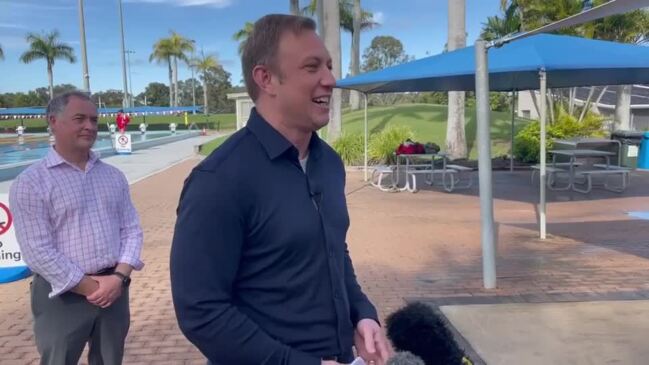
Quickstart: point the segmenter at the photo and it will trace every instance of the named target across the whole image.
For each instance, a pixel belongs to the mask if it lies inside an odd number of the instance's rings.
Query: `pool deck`
[[[191,137],[183,140],[160,145],[144,149],[136,150],[131,155],[114,155],[103,158],[102,160],[118,168],[124,172],[130,184],[152,175],[195,155],[195,148],[199,145],[219,137],[223,134],[212,134],[208,136]],[[13,180],[0,181],[0,193],[8,193],[11,184]]]

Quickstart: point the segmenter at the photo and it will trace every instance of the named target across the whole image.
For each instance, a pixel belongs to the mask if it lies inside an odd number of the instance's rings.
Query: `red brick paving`
[[[537,239],[534,208],[536,188],[529,184],[529,173],[495,173],[495,213],[498,223],[498,289],[482,290],[479,226],[479,204],[475,189],[450,194],[430,189],[416,193],[384,193],[364,185],[358,172],[348,174],[348,201],[352,223],[348,239],[357,274],[366,292],[384,315],[401,306],[406,298],[442,298],[454,300],[491,298],[502,301],[554,301],[628,298],[649,299],[649,222],[628,218],[625,211],[649,210],[648,174],[635,176],[631,189],[624,195],[597,193],[586,196],[575,193],[551,193],[548,214],[550,238],[544,242]],[[132,186],[132,194],[145,231],[144,270],[135,274],[131,290],[132,323],[126,347],[125,364],[204,364],[203,358],[180,333],[175,320],[170,295],[168,275],[168,257],[178,196],[184,179],[196,161],[190,160]],[[39,360],[33,342],[28,295],[29,279],[0,286],[0,364],[35,364]]]

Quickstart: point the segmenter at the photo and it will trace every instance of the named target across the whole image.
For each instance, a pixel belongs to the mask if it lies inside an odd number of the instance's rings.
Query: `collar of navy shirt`
[[[293,144],[274,128],[257,112],[256,108],[252,108],[247,127],[257,138],[271,160],[274,160],[279,157],[288,152],[290,156],[295,162],[299,164],[299,152]],[[322,152],[322,142],[317,133],[313,132],[309,144],[309,151],[308,155],[310,161],[319,159]]]

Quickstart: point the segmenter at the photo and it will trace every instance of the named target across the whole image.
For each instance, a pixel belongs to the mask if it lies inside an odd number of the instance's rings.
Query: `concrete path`
[[[649,331],[649,301],[632,301],[579,302],[571,303],[515,304],[444,306],[440,308],[445,315],[485,362],[490,365],[526,364],[530,365],[567,364],[578,365],[607,364],[643,365],[648,363],[649,351],[646,338]]]

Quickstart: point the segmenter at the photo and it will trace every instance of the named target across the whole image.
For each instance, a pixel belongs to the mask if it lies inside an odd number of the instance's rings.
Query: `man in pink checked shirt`
[[[31,287],[31,299],[36,344],[41,357],[41,364],[77,364],[85,346],[89,344],[89,364],[122,364],[124,345],[130,322],[128,291],[131,271],[141,269],[143,264],[139,259],[143,237],[138,217],[130,198],[128,183],[122,172],[100,160],[91,149],[97,137],[97,108],[85,93],[69,92],[53,98],[47,108],[47,119],[56,141],[44,159],[33,164],[16,178],[10,189],[10,204],[15,217],[16,235],[26,263],[35,274]]]

